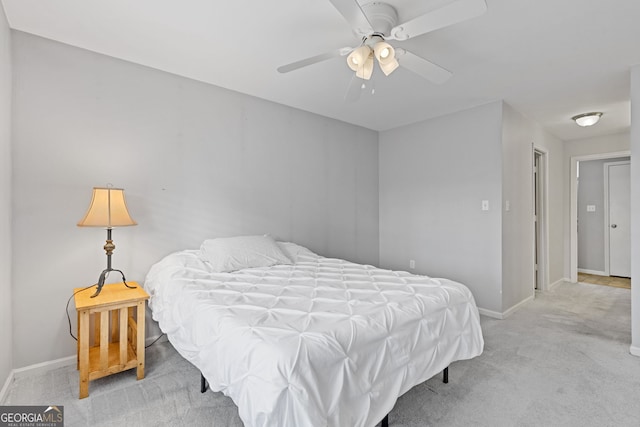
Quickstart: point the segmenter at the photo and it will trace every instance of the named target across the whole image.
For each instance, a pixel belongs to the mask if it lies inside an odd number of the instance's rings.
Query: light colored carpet
[[[640,426],[640,406],[637,402],[640,383],[640,358],[629,355],[630,337],[630,290],[596,285],[563,283],[540,295],[504,321],[481,317],[486,344],[484,354],[472,360],[456,362],[450,368],[449,384],[443,384],[440,375],[416,387],[400,398],[389,417],[390,425],[396,427],[453,426]],[[154,344],[147,350],[146,379],[136,382],[134,370],[91,382],[89,398],[78,400],[78,374],[74,367],[66,367],[35,377],[19,378],[12,384],[5,404],[46,405],[64,405],[66,426],[241,426],[236,407],[230,399],[216,392],[199,393],[199,371],[179,356],[168,342]]]

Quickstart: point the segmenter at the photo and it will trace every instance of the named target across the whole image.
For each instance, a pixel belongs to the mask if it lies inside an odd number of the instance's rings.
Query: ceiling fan
[[[403,23],[398,23],[398,15],[396,9],[390,4],[375,1],[361,5],[355,0],[329,0],[351,26],[355,34],[363,39],[358,47],[345,47],[281,66],[277,70],[281,73],[287,73],[320,62],[337,57],[347,56],[347,64],[355,73],[355,77],[366,80],[370,80],[374,67],[375,58],[384,74],[388,75],[401,66],[435,83],[441,84],[449,79],[452,73],[444,68],[402,48],[395,48],[386,41],[391,40],[402,41],[482,15],[488,9],[485,0],[455,0],[443,6]]]

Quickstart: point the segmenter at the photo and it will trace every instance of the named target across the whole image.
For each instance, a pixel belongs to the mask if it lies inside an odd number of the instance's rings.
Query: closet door
[[[608,223],[607,225],[609,233],[609,275],[613,276],[630,277],[630,272],[631,268],[630,264],[630,163],[615,162],[606,164],[608,183]]]

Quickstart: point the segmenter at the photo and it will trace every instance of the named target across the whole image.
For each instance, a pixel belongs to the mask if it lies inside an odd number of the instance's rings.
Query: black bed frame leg
[[[201,387],[200,389],[201,393],[205,393],[207,391],[208,387],[208,383],[202,373],[201,374]]]
[[[449,370],[448,372],[449,367],[446,367],[443,371],[443,383],[448,383],[449,381],[448,376]],[[388,427],[388,413],[383,419],[381,422],[381,427]],[[204,382],[204,377],[202,377],[203,379]]]

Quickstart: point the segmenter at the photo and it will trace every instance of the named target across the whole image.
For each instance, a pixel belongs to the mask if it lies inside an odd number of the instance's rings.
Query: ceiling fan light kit
[[[596,124],[600,119],[603,114],[602,112],[591,112],[589,113],[585,113],[577,115],[572,118],[578,126],[585,127],[591,126]]]
[[[395,56],[395,49],[389,44],[379,35],[374,35],[364,39],[362,45],[351,52],[347,58],[347,63],[350,69],[356,72],[356,76],[361,79],[370,80],[373,71],[374,63],[373,57],[376,58],[381,69],[385,75],[391,74],[394,70],[398,68],[399,64]]]
[[[388,76],[399,67],[403,67],[435,83],[443,83],[453,74],[444,68],[404,49],[396,48],[389,44],[388,40],[404,41],[484,14],[487,9],[486,0],[454,0],[444,5],[403,23],[399,23],[398,13],[392,5],[375,1],[361,5],[355,0],[328,0],[350,25],[354,33],[362,38],[362,44],[355,48],[345,47],[278,67],[278,72],[285,73],[339,56],[348,55],[347,64],[359,79],[370,80],[373,71],[375,58],[384,74]],[[400,54],[402,58],[398,61]]]
[[[369,80],[371,77],[373,70],[374,63],[373,58],[373,53],[370,47],[366,45],[362,45],[351,52],[347,59],[348,66],[355,72],[357,77],[362,79]]]
[[[382,71],[383,71],[386,76],[390,75],[393,71],[399,67],[399,64],[395,56],[395,49],[391,45],[384,41],[378,41],[374,46],[374,54]]]

